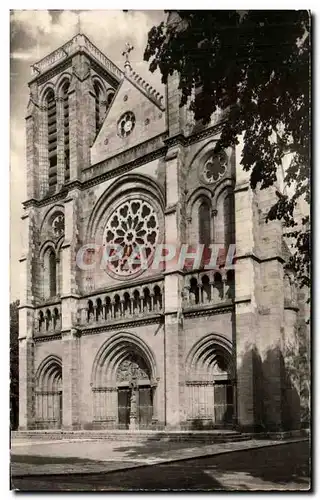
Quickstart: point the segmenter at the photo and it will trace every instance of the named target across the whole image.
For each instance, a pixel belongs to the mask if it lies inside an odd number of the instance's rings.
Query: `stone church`
[[[188,107],[179,107],[178,75],[169,76],[164,98],[134,70],[127,50],[123,69],[119,68],[84,35],[79,33],[63,46],[33,65],[26,119],[27,159],[27,200],[23,203],[19,338],[20,404],[19,429],[113,429],[188,430],[222,428],[279,430],[299,427],[299,398],[297,389],[286,372],[285,346],[294,336],[295,325],[300,312],[293,277],[286,267],[288,252],[280,221],[265,223],[265,215],[275,199],[274,189],[251,191],[248,174],[240,166],[241,145],[216,156],[213,151],[221,126],[221,114],[214,114],[208,126],[196,123]],[[226,249],[235,244],[236,254],[234,267],[219,263],[211,268],[200,260],[197,266],[187,267],[169,264],[143,267],[129,258],[134,245],[144,245],[149,264],[160,244],[217,246]],[[106,266],[96,265],[100,248],[113,243],[123,246],[125,257],[111,260]],[[78,257],[85,247],[86,256],[81,267]]]

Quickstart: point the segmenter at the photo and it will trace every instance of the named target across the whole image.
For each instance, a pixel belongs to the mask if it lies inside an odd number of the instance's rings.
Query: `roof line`
[[[163,111],[165,110],[164,101],[164,97],[154,88],[147,82],[137,73],[132,69],[125,73],[125,77],[127,77],[129,81],[139,88],[147,97]]]

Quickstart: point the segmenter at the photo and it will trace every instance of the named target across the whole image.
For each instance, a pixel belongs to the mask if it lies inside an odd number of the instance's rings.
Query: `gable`
[[[143,142],[164,132],[166,128],[165,116],[165,112],[162,110],[138,88],[125,77],[122,82],[107,113],[105,120],[91,149],[91,164],[95,164]],[[118,126],[119,121],[124,114],[130,112],[134,114],[135,121],[134,126],[130,134],[126,137],[121,137]]]

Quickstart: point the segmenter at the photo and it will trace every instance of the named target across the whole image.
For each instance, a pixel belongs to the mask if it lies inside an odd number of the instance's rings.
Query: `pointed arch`
[[[120,177],[112,183],[107,188],[97,201],[90,215],[86,233],[87,241],[96,241],[100,242],[102,226],[101,222],[107,218],[109,208],[113,206],[118,198],[119,200],[125,196],[129,196],[136,192],[139,197],[146,197],[151,203],[158,202],[160,210],[159,209],[158,218],[163,219],[163,212],[165,204],[165,199],[163,189],[155,180],[148,176],[140,174],[127,174]],[[163,225],[162,220],[161,221],[161,226]]]
[[[211,203],[211,192],[207,189],[202,187],[195,190],[189,197],[187,208],[187,217],[190,221],[189,232],[189,241],[195,244],[199,243],[208,246],[213,239],[213,225]]]
[[[207,201],[202,201],[199,207],[198,212],[199,237],[199,243],[204,245],[209,246],[211,242],[211,210],[210,206]]]
[[[115,90],[113,88],[109,88],[106,93],[106,101],[105,99],[106,105],[106,112],[111,106],[111,104],[114,98],[115,94]]]
[[[196,377],[209,378],[213,375],[213,371],[222,358],[228,374],[233,379],[235,372],[235,368],[233,356],[232,342],[224,336],[215,333],[211,333],[201,339],[192,347],[187,356],[186,361],[186,371],[188,378]]]
[[[61,98],[62,96],[63,98],[63,88],[67,81],[70,86],[72,76],[71,74],[67,72],[63,72],[59,77],[56,83],[55,87],[56,91],[56,95]]]
[[[41,234],[43,230],[48,230],[46,229],[50,226],[56,216],[60,215],[64,215],[64,206],[60,204],[56,204],[48,209],[45,213],[42,220],[40,227],[40,232]]]
[[[42,277],[41,281],[42,285],[42,297],[45,299],[56,296],[58,292],[57,285],[57,256],[55,246],[52,241],[46,241],[42,247],[40,251],[40,261],[42,272],[41,271]]]
[[[105,115],[105,110],[106,112],[104,101],[105,103],[105,89],[102,83],[99,79],[95,78],[93,81],[93,85],[95,101],[95,118],[96,134],[97,136],[100,129],[104,119]]]
[[[157,369],[154,354],[144,341],[134,334],[127,332],[122,332],[114,335],[101,346],[95,358],[92,370],[91,381],[93,388],[110,387],[116,387],[117,381],[117,370],[120,364],[133,353],[138,359],[142,359],[145,364],[146,368],[150,375],[150,380],[155,381],[157,378]]]
[[[53,93],[55,92],[55,88],[53,83],[52,82],[48,82],[40,92],[39,98],[39,102],[41,106],[46,107],[47,94],[52,91]]]
[[[213,427],[217,425],[227,425],[231,424],[234,415],[235,385],[235,365],[232,347],[232,343],[226,338],[220,335],[212,333],[199,340],[191,349],[186,359],[186,395],[189,402],[187,410],[188,420],[191,422],[191,426],[209,427]]]
[[[61,358],[55,355],[49,355],[41,362],[36,372],[35,378],[36,384],[36,389],[46,391],[61,390],[62,388],[62,362]]]
[[[233,192],[228,192],[224,198],[223,206],[224,220],[225,246],[227,249],[230,245],[235,243],[235,209],[234,196]]]
[[[35,376],[35,421],[36,427],[41,429],[48,428],[60,428],[62,423],[62,363],[61,358],[55,355],[49,355],[40,363]]]

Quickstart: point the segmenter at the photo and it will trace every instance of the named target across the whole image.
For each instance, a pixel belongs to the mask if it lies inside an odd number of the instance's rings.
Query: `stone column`
[[[69,98],[69,123],[70,145],[70,182],[79,178],[82,169],[90,165],[90,149],[93,143],[95,136],[95,103],[94,92],[91,79],[90,61],[85,54],[78,53],[73,57],[72,64],[73,75],[71,81],[68,94]]]
[[[166,425],[167,429],[179,429],[181,421],[181,406],[180,402],[183,390],[180,386],[182,352],[181,351],[181,344],[183,335],[181,318],[182,302],[183,278],[178,265],[172,262],[166,264],[164,286],[165,337],[165,381],[166,387],[165,391]],[[165,214],[165,232],[167,244],[175,244],[179,248],[180,241],[183,241],[182,226],[180,218],[180,206],[181,200],[180,191],[179,170],[181,165],[183,152],[181,147],[178,146],[169,150],[166,159],[166,183],[167,189],[166,198],[167,204]]]
[[[69,197],[65,201],[65,238],[62,248],[62,293],[61,297],[62,319],[63,357],[62,364],[63,378],[63,427],[68,429],[75,428],[79,428],[81,419],[80,412],[80,340],[77,329],[77,311],[79,298],[76,275],[77,271],[76,264],[77,236],[78,206],[78,190],[75,189],[69,193]]]
[[[77,330],[71,328],[71,331],[64,331],[62,340],[63,344],[63,363],[62,370],[63,390],[62,423],[64,429],[76,429],[80,428],[81,421],[80,408],[80,355],[80,339]]]
[[[282,390],[282,337],[284,308],[283,289],[283,259],[281,254],[282,232],[281,223],[277,221],[265,224],[264,215],[276,200],[273,189],[251,191],[249,184],[249,177],[239,163],[241,151],[239,147],[236,153],[236,167],[237,177],[235,189],[236,243],[235,290],[235,308],[236,306],[234,340],[236,352],[237,376],[237,396],[238,424],[243,428],[259,430],[281,430],[282,424],[281,402],[283,397]]]
[[[27,190],[27,199],[35,199],[39,196],[40,188],[39,184],[41,175],[40,171],[40,164],[39,159],[41,148],[40,140],[41,136],[41,121],[42,113],[39,107],[38,100],[38,93],[37,82],[30,85],[30,95],[26,117],[26,162],[27,170],[26,174]],[[11,133],[14,134],[14,129]]]
[[[33,209],[29,209],[27,213],[22,218],[22,254],[20,260],[20,296],[19,319],[19,429],[26,429],[32,428],[34,417],[34,344],[33,338],[34,330],[34,297],[32,283],[34,252],[32,243],[34,240],[34,213]]]
[[[130,417],[129,430],[138,430],[139,427],[137,417],[138,417],[137,410],[138,410],[137,405],[137,393],[138,387],[136,383],[137,382],[133,380],[131,384],[130,383],[131,389],[130,410]]]

